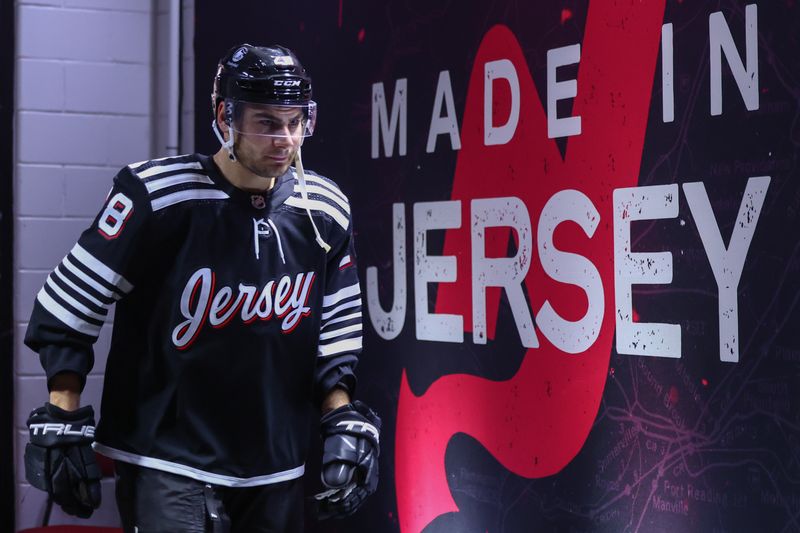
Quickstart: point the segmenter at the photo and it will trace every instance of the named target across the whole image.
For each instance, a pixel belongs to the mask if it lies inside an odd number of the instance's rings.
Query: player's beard
[[[297,152],[298,146],[293,145],[284,149],[278,148],[271,145],[261,145],[248,139],[242,140],[241,135],[235,142],[235,153],[238,160],[247,170],[261,177],[267,178],[278,177],[285,173],[294,160]],[[279,156],[284,159],[282,161],[277,161],[270,158]],[[266,142],[272,143],[272,139],[267,139]]]

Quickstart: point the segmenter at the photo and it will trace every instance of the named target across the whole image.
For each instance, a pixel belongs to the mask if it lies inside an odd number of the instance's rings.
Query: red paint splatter
[[[609,371],[609,375],[613,377],[615,375],[615,371],[614,367],[610,367]]]
[[[705,387],[707,387],[709,385],[709,381],[705,378],[702,378],[701,380],[701,384]]]
[[[569,20],[573,17],[573,11],[567,8],[563,8],[561,12],[561,24],[563,25]]]
[[[639,322],[640,320],[640,316],[637,310],[633,308],[632,313],[632,318],[633,322]]]
[[[363,28],[361,28],[358,33],[357,38],[359,43],[363,43],[365,36],[365,29]]]
[[[462,147],[457,159],[451,198],[462,202],[462,229],[447,230],[442,255],[459,257],[456,282],[439,284],[435,313],[462,315],[465,332],[472,332],[471,265],[469,260],[470,240],[470,199],[515,196],[524,201],[532,220],[537,220],[547,200],[563,189],[576,189],[587,195],[605,220],[612,220],[611,189],[635,185],[640,168],[665,0],[644,2],[592,1],[588,11],[573,114],[582,116],[582,135],[570,138],[565,158],[554,141],[548,139],[546,114],[518,40],[506,26],[496,25],[486,33],[475,57],[463,114]],[[569,464],[583,447],[596,418],[608,374],[615,320],[614,295],[606,295],[604,319],[595,344],[578,356],[567,355],[539,334],[539,348],[528,350],[515,376],[501,382],[467,374],[444,375],[418,394],[411,390],[407,370],[402,373],[398,399],[395,450],[395,476],[398,516],[402,533],[419,533],[440,514],[459,511],[449,487],[444,458],[452,436],[461,432],[477,440],[503,467],[523,478],[540,478],[556,474]],[[506,144],[485,146],[483,135],[484,64],[501,58],[511,62],[517,72],[522,103],[516,135]],[[548,277],[536,253],[525,280],[534,314],[549,300],[562,316],[581,317],[586,311],[586,299],[571,297],[572,289]],[[597,266],[605,287],[613,287],[613,265],[606,259],[613,246],[613,230],[601,224],[591,239],[565,223],[556,243],[558,249],[580,252]],[[495,338],[501,294],[498,287],[486,290],[487,338]],[[511,229],[486,238],[486,257],[501,257],[508,248]],[[509,109],[508,93],[495,92],[496,110]],[[616,172],[602,163],[610,152],[616,156]],[[505,168],[513,168],[528,179],[510,180]],[[611,107],[607,94],[615,94],[616,108]],[[637,20],[636,24],[617,25],[618,20]],[[542,173],[542,161],[550,171]]]

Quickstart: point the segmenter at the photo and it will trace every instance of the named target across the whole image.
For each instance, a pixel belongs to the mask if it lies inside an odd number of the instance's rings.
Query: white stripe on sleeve
[[[87,275],[70,261],[68,257],[64,257],[61,264],[69,271],[94,289],[103,296],[116,300],[120,300],[120,295],[102,285]]]
[[[85,315],[96,320],[104,321],[107,313],[101,314],[93,311],[80,302],[76,300],[57,285],[53,281],[49,275],[45,284],[54,292],[66,302]]]
[[[145,183],[148,193],[153,193],[159,190],[175,185],[186,183],[195,183],[214,184],[213,180],[204,174],[198,173],[184,173],[162,178],[151,181]]]
[[[180,191],[157,198],[151,200],[153,212],[185,201],[210,199],[211,200],[222,200],[230,198],[226,193],[220,190],[212,189],[189,189]]]
[[[322,314],[321,319],[324,321],[333,316],[346,309],[356,307],[361,307],[361,300],[357,299],[352,301],[342,304],[329,311]]]
[[[358,318],[363,316],[361,312],[356,312],[358,313],[354,313],[332,319],[322,324],[320,329],[323,329],[333,324]]]
[[[362,325],[363,324],[359,323],[354,325],[349,326],[339,329],[333,330],[323,333],[319,337],[320,341],[340,336],[357,331],[362,331]]]
[[[37,295],[37,299],[45,309],[70,328],[81,333],[94,337],[99,336],[101,326],[96,325],[89,323],[70,312],[53,299],[46,292],[43,286]]]
[[[321,178],[314,176],[310,175],[306,175],[305,178],[307,182],[315,183],[319,185],[324,187],[337,196],[346,203],[348,202],[347,198],[336,186],[325,180]]]
[[[322,306],[325,307],[329,307],[344,299],[361,293],[358,281],[355,284],[341,289],[333,294],[324,296]]]
[[[348,339],[325,345],[320,345],[318,348],[318,357],[324,357],[346,352],[351,351],[360,350],[362,347],[362,337],[357,337],[352,339]]]
[[[97,274],[110,284],[118,288],[124,293],[128,293],[133,289],[133,285],[121,275],[116,272],[97,259],[77,243],[70,252],[74,256],[92,271]]]
[[[337,208],[325,202],[316,200],[309,200],[307,201],[291,196],[284,202],[288,205],[304,209],[308,208],[308,209],[321,211],[331,216],[345,231],[349,225],[349,219]]]
[[[58,265],[53,273],[63,283],[69,286],[73,290],[91,302],[100,307],[104,307],[108,304],[104,303],[91,294],[86,291],[72,281],[65,275],[61,269],[63,265]]]
[[[350,214],[349,204],[338,196],[334,194],[328,189],[323,187],[312,185],[307,185],[306,188],[308,193],[314,193],[326,197],[338,205],[348,214]],[[294,192],[301,192],[301,189],[299,185],[295,185]]]
[[[142,179],[175,170],[190,169],[202,169],[202,166],[200,162],[190,162],[188,163],[177,163],[151,167],[145,170],[135,173]]]

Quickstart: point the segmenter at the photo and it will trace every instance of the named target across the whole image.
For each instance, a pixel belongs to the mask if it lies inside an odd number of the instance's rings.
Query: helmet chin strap
[[[235,154],[234,147],[235,140],[234,135],[234,129],[229,127],[228,133],[230,137],[228,141],[225,141],[223,136],[218,127],[216,120],[212,124],[212,128],[222,146],[228,153],[229,159],[233,162],[237,162],[251,173],[260,176],[260,174],[242,161],[237,158]]]
[[[326,253],[330,252],[331,246],[323,240],[311,214],[303,167],[301,155],[301,149],[299,146],[295,158],[295,162],[296,170],[299,181],[301,195],[306,212],[314,230],[317,244],[324,249]]]
[[[232,128],[229,128],[229,140],[225,141],[223,136],[219,129],[216,118],[212,123],[212,128],[222,147],[226,150],[231,161],[238,161],[234,153],[234,132]]]

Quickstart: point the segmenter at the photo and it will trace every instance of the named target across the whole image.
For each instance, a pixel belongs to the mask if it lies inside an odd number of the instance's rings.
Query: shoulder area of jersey
[[[348,229],[350,222],[350,207],[349,200],[336,183],[331,179],[308,170],[304,170],[302,178],[294,167],[290,167],[290,172],[294,180],[292,195],[285,201],[286,205],[300,209],[323,214],[331,218],[344,229]]]
[[[190,166],[191,163],[195,163],[200,164],[200,158],[199,154],[181,154],[183,155],[168,156],[140,161],[131,163],[125,166],[132,171],[131,172],[140,177],[142,172],[145,176],[177,169],[176,165],[186,165],[184,168],[202,168],[202,164],[198,167],[198,165]]]
[[[158,211],[177,204],[193,200],[226,200],[230,198],[228,194],[219,187],[209,175],[197,154],[186,154],[136,162],[127,165],[127,170],[145,186],[153,212]]]

